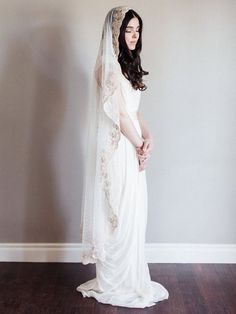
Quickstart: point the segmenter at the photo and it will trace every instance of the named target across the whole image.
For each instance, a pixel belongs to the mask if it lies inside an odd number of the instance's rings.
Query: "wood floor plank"
[[[159,302],[154,306],[148,308],[142,309],[119,307],[114,306],[97,302],[94,298],[83,297],[76,289],[78,285],[86,281],[95,277],[96,273],[95,264],[83,265],[79,263],[32,263],[0,262],[0,313],[7,314],[142,314],[146,313],[171,314],[236,314],[236,265],[224,264],[149,264],[151,279],[160,283],[166,287],[170,294],[169,299]]]

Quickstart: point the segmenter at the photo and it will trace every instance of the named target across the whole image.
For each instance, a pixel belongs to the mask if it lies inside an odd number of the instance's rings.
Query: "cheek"
[[[127,44],[128,44],[128,43],[131,39],[131,33],[125,33],[125,40]]]

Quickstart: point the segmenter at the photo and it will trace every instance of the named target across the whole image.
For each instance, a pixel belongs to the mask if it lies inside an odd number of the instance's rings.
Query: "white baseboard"
[[[147,243],[145,246],[145,255],[148,263],[231,263],[229,264],[236,263],[236,244],[195,244],[173,243],[172,244],[166,243]],[[81,243],[0,243],[0,261],[3,262],[76,262],[80,262],[81,250]]]

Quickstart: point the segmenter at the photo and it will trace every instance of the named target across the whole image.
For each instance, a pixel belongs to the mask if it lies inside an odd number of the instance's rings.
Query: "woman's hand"
[[[153,139],[151,138],[148,138],[144,139],[144,142],[142,147],[141,147],[144,152],[150,152],[153,148],[154,144],[153,146]]]
[[[139,171],[145,170],[147,161],[150,157],[150,152],[153,148],[153,142],[152,138],[146,138],[144,141],[143,146],[139,148],[138,146],[136,149],[137,155],[139,163]]]
[[[139,171],[141,171],[145,169],[146,167],[147,161],[150,157],[150,155],[147,155],[147,157],[144,157],[144,160],[142,157],[138,159],[139,161]]]
[[[137,155],[139,163],[139,170],[141,171],[145,169],[146,167],[147,160],[150,158],[150,154],[145,152],[138,148],[137,151]]]

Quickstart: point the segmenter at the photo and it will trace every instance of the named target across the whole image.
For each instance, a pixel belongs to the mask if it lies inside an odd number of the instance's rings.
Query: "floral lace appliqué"
[[[130,8],[125,6],[120,6],[122,7],[118,7],[114,10],[112,18],[112,39],[114,51],[116,56],[118,57],[119,51],[119,46],[118,37],[120,32],[120,28],[124,17],[126,13]]]
[[[112,232],[113,231],[117,228],[118,224],[118,218],[114,211],[113,207],[111,203],[111,197],[110,192],[111,184],[111,180],[109,176],[108,169],[108,164],[112,155],[114,151],[118,146],[118,144],[120,137],[120,133],[119,126],[114,123],[110,132],[110,138],[109,149],[107,150],[103,150],[101,156],[101,174],[102,186],[104,191],[108,206],[108,219],[111,224],[112,228]]]
[[[105,255],[104,246],[102,249],[99,245],[99,248],[94,242],[92,246],[92,247],[88,249],[82,253],[81,260],[82,264],[86,265],[87,264],[92,263],[96,263],[98,259],[103,261],[105,259]]]

